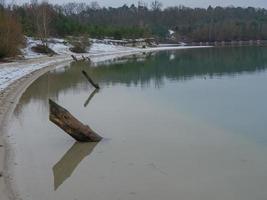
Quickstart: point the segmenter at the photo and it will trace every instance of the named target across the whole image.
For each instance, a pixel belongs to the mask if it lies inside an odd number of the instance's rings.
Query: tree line
[[[190,8],[182,6],[163,8],[163,4],[158,1],[153,1],[150,6],[140,0],[137,6],[133,4],[131,6],[125,5],[117,8],[107,7],[100,7],[96,1],[89,4],[83,3],[70,3],[62,5],[54,5],[46,3],[38,4],[36,0],[30,3],[19,6],[13,6],[12,9],[22,26],[25,34],[35,36],[38,32],[38,26],[34,25],[42,13],[46,13],[48,20],[47,24],[50,24],[50,34],[62,36],[88,33],[93,37],[113,37],[119,39],[124,38],[133,38],[154,36],[160,38],[165,38],[170,29],[176,32],[176,37],[179,40],[192,41],[219,41],[267,39],[267,10],[259,8],[223,7],[194,8]]]
[[[37,37],[44,41],[49,36],[65,37],[71,35],[88,35],[95,38],[111,37],[115,39],[130,38],[154,37],[161,41],[167,38],[177,41],[192,42],[205,42],[241,40],[267,40],[267,10],[263,8],[222,7],[192,8],[181,6],[176,6],[163,8],[163,4],[156,0],[149,5],[141,1],[136,5],[124,5],[118,8],[108,7],[101,7],[97,2],[85,3],[69,3],[61,5],[56,5],[45,2],[40,3],[36,0],[20,5],[14,5],[4,6],[3,0],[0,0],[0,40],[6,38],[5,34],[14,33]],[[170,37],[169,30],[173,30],[174,34]],[[11,37],[22,38],[11,34]]]

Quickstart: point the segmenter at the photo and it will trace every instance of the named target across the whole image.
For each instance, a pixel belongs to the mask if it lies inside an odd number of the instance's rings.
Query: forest
[[[171,39],[176,42],[205,42],[241,40],[243,41],[254,40],[267,40],[267,10],[263,8],[222,7],[192,8],[181,6],[166,7],[160,2],[156,0],[149,5],[141,1],[136,5],[125,5],[116,8],[110,7],[101,7],[97,2],[85,3],[69,3],[61,5],[50,4],[46,2],[38,3],[38,0],[33,0],[22,5],[6,5],[3,0],[0,3],[0,57],[4,54],[12,55],[16,53],[16,45],[21,42],[23,35],[41,38],[43,40],[49,36],[58,37],[88,35],[94,38],[100,38],[108,37],[116,39],[129,38],[153,37],[160,41],[164,41]],[[8,41],[12,41],[8,51],[2,49],[7,49]],[[169,30],[175,32],[170,39]],[[6,42],[6,38],[16,38],[15,40],[9,39]]]

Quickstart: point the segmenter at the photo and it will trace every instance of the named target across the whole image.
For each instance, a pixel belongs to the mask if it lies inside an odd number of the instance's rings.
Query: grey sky
[[[209,5],[214,6],[232,6],[230,5],[237,6],[246,7],[250,6],[255,7],[262,7],[267,8],[267,0],[161,0],[162,4],[163,3],[164,7],[168,6],[183,5],[191,7],[208,7]],[[97,2],[101,5],[99,6],[104,6],[108,7],[109,6],[116,7],[121,6],[125,4],[131,5],[132,3],[137,4],[138,0],[97,0]],[[92,1],[84,0],[49,0],[50,3],[61,3],[59,4],[70,2],[86,2],[90,3]],[[29,2],[29,0],[16,0],[14,1],[17,3],[22,3]],[[142,0],[145,2],[149,4],[153,0]],[[10,2],[15,0],[13,0],[6,0],[6,2]],[[96,0],[91,0],[94,1]]]

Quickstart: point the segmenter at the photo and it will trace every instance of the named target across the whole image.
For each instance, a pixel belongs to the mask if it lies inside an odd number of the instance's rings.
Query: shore
[[[8,163],[9,157],[12,157],[12,152],[6,138],[7,136],[4,134],[7,127],[8,121],[14,110],[21,96],[27,88],[33,82],[39,77],[50,70],[68,65],[72,60],[69,54],[59,55],[53,57],[49,57],[45,56],[41,57],[23,60],[12,63],[6,63],[0,64],[0,74],[7,71],[9,72],[1,74],[0,91],[0,200],[11,200],[16,199],[16,194],[14,194],[10,185],[10,180],[12,177],[8,169]],[[161,47],[142,49],[124,48],[126,49],[121,48],[116,51],[107,52],[95,52],[87,54],[84,54],[84,56],[89,56],[93,63],[96,63],[121,57],[147,52],[162,51],[183,49],[198,48],[205,48],[201,46],[189,46],[185,47],[181,47]],[[79,54],[78,58],[82,57]],[[8,71],[10,68],[13,70]]]

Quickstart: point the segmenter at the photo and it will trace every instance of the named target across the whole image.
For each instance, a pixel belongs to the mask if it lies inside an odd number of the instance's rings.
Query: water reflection
[[[99,89],[95,89],[89,96],[87,100],[85,101],[84,106],[84,107],[88,107],[87,106],[95,95],[95,94],[99,92]]]
[[[31,99],[45,100],[49,97],[57,100],[59,93],[71,91],[75,94],[84,89],[92,88],[82,76],[81,71],[86,69],[91,75],[97,83],[101,84],[103,87],[116,84],[124,84],[128,86],[133,85],[144,87],[152,87],[160,88],[164,86],[164,79],[176,81],[184,81],[199,77],[204,79],[211,78],[215,76],[236,76],[243,73],[256,73],[267,69],[267,48],[263,47],[228,47],[226,48],[192,49],[167,52],[161,52],[154,55],[149,54],[141,55],[141,60],[138,55],[131,57],[127,63],[122,62],[124,59],[109,65],[104,65],[96,67],[90,67],[86,64],[80,63],[74,63],[68,67],[50,72],[40,78],[28,88],[28,92],[23,95],[21,102],[26,103]]]
[[[118,83],[122,83],[128,85],[140,85],[143,87],[148,87],[152,85],[156,86],[160,88],[164,83],[164,79],[169,79],[179,81],[189,80],[195,77],[197,77],[232,76],[238,75],[244,73],[252,73],[264,70],[267,68],[267,48],[252,47],[238,48],[232,48],[218,48],[181,50],[172,52],[161,52],[141,62],[137,62],[133,60],[125,64],[116,63],[108,66],[104,66],[97,68],[90,68],[90,74],[98,79],[98,81],[110,85]]]
[[[62,183],[71,176],[75,169],[84,158],[91,154],[94,149],[97,145],[99,143],[92,142],[94,143],[80,143],[76,142],[54,166],[53,168],[54,182],[54,190],[57,190]]]

